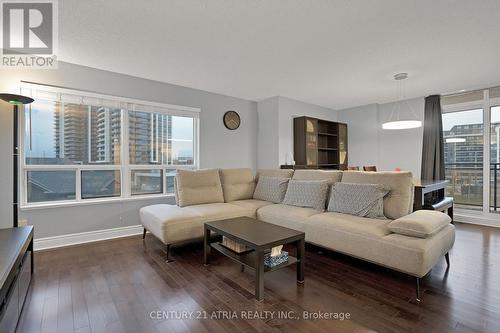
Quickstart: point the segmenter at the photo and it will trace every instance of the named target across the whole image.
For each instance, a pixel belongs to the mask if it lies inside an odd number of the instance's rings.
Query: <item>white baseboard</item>
[[[141,234],[144,228],[140,225],[133,225],[135,226],[130,226],[101,230],[78,233],[34,239],[34,250],[37,251],[67,246],[92,242],[117,238],[131,236]]]
[[[133,225],[135,226],[130,226],[101,230],[63,235],[41,238],[35,238],[34,243],[34,250],[36,251],[56,248],[73,245],[124,237],[132,236],[142,234],[144,228],[140,225]],[[475,224],[496,227],[500,227],[500,222],[497,220],[488,219],[482,216],[469,215],[457,213],[459,214],[455,214],[455,220],[458,222]]]
[[[458,222],[470,224],[471,224],[494,227],[498,228],[500,227],[500,223],[499,219],[495,219],[477,215],[470,214],[455,213],[454,216],[454,220]]]

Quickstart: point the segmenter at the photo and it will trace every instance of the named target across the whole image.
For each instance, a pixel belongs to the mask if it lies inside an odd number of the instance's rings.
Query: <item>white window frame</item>
[[[77,90],[23,82],[21,82],[21,93],[32,96],[36,100],[37,90],[54,94],[66,94],[85,98],[90,98],[115,102],[121,106],[121,131],[120,164],[112,165],[82,165],[78,164],[70,165],[25,165],[25,144],[24,140],[25,128],[25,114],[24,109],[19,114],[19,123],[21,127],[19,134],[19,158],[20,172],[19,182],[21,209],[26,210],[42,208],[115,202],[134,200],[140,200],[174,196],[174,193],[167,193],[167,186],[166,173],[171,170],[182,169],[199,169],[199,146],[200,108],[189,107],[170,104],[160,103]],[[135,165],[129,164],[129,111],[163,113],[168,115],[189,117],[193,119],[193,165]],[[27,172],[32,171],[57,171],[67,170],[76,172],[75,200],[63,200],[29,203],[27,199]],[[81,199],[81,172],[87,170],[113,170],[120,171],[121,183],[121,192],[119,196],[101,198]],[[131,194],[131,176],[132,170],[158,170],[162,170],[162,193],[156,194]],[[145,110],[138,108],[145,107]],[[46,100],[52,99],[42,98]]]
[[[490,212],[490,158],[491,140],[490,136],[491,122],[491,107],[500,106],[500,98],[489,98],[489,89],[482,89],[484,99],[476,101],[452,104],[442,106],[442,114],[451,113],[476,109],[483,109],[483,204],[482,211],[459,208],[454,209],[457,220],[462,222],[496,226],[500,226],[500,214]],[[488,183],[488,187],[484,185]]]

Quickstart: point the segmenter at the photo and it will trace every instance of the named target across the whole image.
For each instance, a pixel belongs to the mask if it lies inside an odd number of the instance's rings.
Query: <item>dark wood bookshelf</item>
[[[347,125],[343,123],[334,122],[305,116],[294,118],[294,158],[297,169],[311,168],[309,169],[347,169]]]

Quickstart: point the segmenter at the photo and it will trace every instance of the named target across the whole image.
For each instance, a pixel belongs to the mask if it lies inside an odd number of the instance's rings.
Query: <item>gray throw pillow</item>
[[[327,180],[321,181],[292,180],[290,180],[283,203],[288,205],[311,208],[322,211],[325,211],[325,203],[328,192],[329,185]]]
[[[341,183],[335,183],[332,187],[328,207],[328,211],[341,213],[363,217],[374,218],[385,218],[383,211],[383,199],[390,191],[389,189],[381,185],[375,184],[363,184]]]
[[[288,184],[289,178],[273,177],[260,176],[254,192],[253,198],[255,199],[277,203],[281,203],[284,199]]]

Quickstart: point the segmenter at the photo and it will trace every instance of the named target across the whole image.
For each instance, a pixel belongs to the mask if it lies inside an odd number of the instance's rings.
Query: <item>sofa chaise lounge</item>
[[[432,211],[419,211],[412,213],[413,201],[413,185],[411,172],[324,171],[318,170],[258,170],[255,177],[250,169],[213,169],[196,171],[178,170],[175,181],[176,205],[160,204],[140,208],[140,217],[146,236],[146,229],[167,246],[167,261],[170,245],[203,238],[203,224],[209,221],[246,216],[305,232],[306,242],[310,243],[411,275],[416,278],[417,301],[419,297],[419,279],[427,274],[438,261],[445,257],[449,266],[448,252],[454,244],[455,230],[448,215]],[[253,199],[253,195],[256,184],[260,176],[289,178],[293,180],[327,180],[331,186],[337,182],[364,184],[380,184],[391,190],[383,199],[383,212],[387,219],[375,219],[288,205]],[[391,228],[391,221],[401,221],[404,227],[407,220],[421,228],[417,230],[402,230]],[[434,220],[447,221],[437,230],[422,234],[417,233],[433,224]]]

